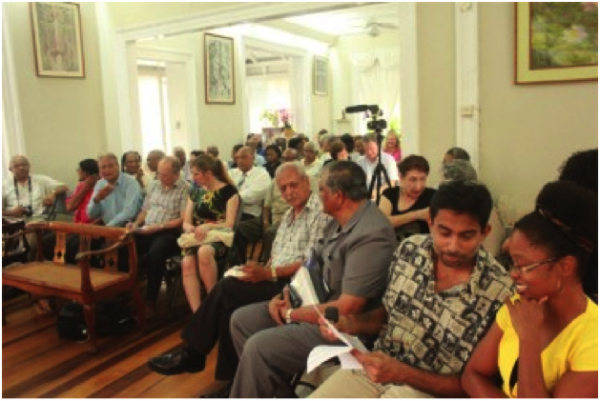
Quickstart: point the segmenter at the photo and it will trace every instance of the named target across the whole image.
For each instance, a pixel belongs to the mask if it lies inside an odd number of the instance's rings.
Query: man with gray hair
[[[156,149],[150,151],[147,156],[147,160],[146,161],[148,169],[151,173],[150,176],[153,181],[157,179],[156,175],[158,166],[158,162],[165,157],[165,153],[160,149]]]
[[[380,300],[386,287],[387,273],[396,245],[394,231],[389,221],[369,199],[364,171],[355,163],[350,161],[337,161],[329,164],[324,170],[319,182],[319,190],[324,212],[334,218],[326,227],[314,250],[314,255],[320,266],[329,294],[326,300],[316,306],[322,314],[327,307],[336,307],[342,316],[369,310]],[[325,344],[317,324],[319,316],[312,306],[293,308],[287,290],[281,295],[277,295],[269,302],[258,303],[238,309],[231,318],[231,333],[240,361],[231,391],[231,398],[252,398],[293,397],[294,393],[290,385],[292,376],[306,368],[307,358],[314,347]]]
[[[317,181],[320,175],[321,171],[323,167],[323,163],[318,157],[319,148],[316,143],[312,142],[307,142],[304,146],[304,158],[302,162],[307,172],[308,176]]]
[[[235,310],[243,306],[270,299],[281,291],[288,280],[303,263],[306,257],[322,235],[322,231],[331,218],[323,213],[322,207],[318,194],[311,192],[308,178],[302,166],[296,163],[284,163],[277,171],[275,180],[289,208],[284,215],[274,243],[272,255],[265,267],[249,264],[236,271],[239,275],[232,275],[219,281],[194,314],[181,335],[186,345],[180,349],[150,359],[148,365],[153,371],[167,375],[199,371],[204,369],[207,356],[218,341],[219,347],[215,376],[215,380],[232,380],[235,374],[238,359],[230,337],[230,317]],[[229,385],[215,394],[215,398],[226,398]]]
[[[128,229],[136,233],[135,239],[138,258],[138,265],[140,269],[145,268],[147,276],[146,303],[145,318],[151,318],[155,316],[157,307],[156,303],[160,289],[167,259],[179,250],[177,240],[181,233],[181,229],[190,186],[187,182],[180,178],[181,168],[180,162],[176,157],[167,156],[158,163],[158,182],[149,189],[144,201],[141,211],[134,222],[127,225]]]

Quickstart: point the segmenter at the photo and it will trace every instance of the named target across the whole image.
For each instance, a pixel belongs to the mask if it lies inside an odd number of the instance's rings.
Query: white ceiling
[[[361,34],[365,34],[365,26],[370,22],[375,22],[387,24],[398,24],[399,20],[398,3],[381,3],[369,4],[368,3],[360,6],[341,10],[287,18],[283,20],[294,24],[320,32],[334,36],[343,36]]]

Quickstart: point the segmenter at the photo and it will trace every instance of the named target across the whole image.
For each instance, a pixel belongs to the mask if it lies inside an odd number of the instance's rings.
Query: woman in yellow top
[[[509,252],[513,261],[510,272],[518,294],[506,303],[499,311],[495,323],[477,347],[466,367],[462,377],[462,387],[470,397],[592,398],[598,398],[598,308],[583,292],[581,278],[591,252],[597,245],[598,198],[596,194],[571,182],[560,181],[547,184],[538,195],[536,209],[517,222],[509,242]],[[502,380],[501,389],[493,379],[499,374]]]

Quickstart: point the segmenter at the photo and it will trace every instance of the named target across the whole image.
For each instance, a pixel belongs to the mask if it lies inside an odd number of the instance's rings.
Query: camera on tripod
[[[367,122],[367,129],[374,131],[378,133],[387,128],[387,121],[381,118],[380,118],[383,114],[382,110],[380,109],[378,105],[358,105],[356,106],[350,106],[345,109],[346,113],[353,113],[366,112],[371,120]]]

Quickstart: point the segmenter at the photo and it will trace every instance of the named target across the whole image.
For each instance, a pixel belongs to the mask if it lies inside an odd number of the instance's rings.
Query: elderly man
[[[191,163],[188,163],[187,160],[186,153],[183,147],[179,146],[173,147],[173,155],[179,160],[181,168],[181,173],[182,179],[189,182],[191,179],[191,173],[190,169]]]
[[[318,182],[324,212],[335,218],[324,229],[322,238],[314,249],[316,259],[320,265],[324,280],[330,291],[327,301],[316,306],[322,314],[326,307],[337,307],[341,315],[358,313],[371,308],[373,303],[380,299],[385,289],[387,273],[396,244],[392,226],[386,218],[368,198],[365,174],[359,166],[349,160],[329,164]],[[231,322],[232,338],[240,359],[231,392],[232,398],[271,398],[275,396],[290,397],[294,394],[290,386],[290,380],[294,374],[306,368],[307,357],[314,347],[325,343],[320,334],[317,323],[318,315],[312,306],[292,309],[287,290],[284,297],[278,295],[268,302],[243,307],[235,312]]]
[[[231,339],[229,326],[231,314],[241,306],[267,300],[280,292],[290,276],[298,269],[311,248],[315,246],[330,218],[324,214],[317,193],[311,193],[309,180],[302,166],[294,163],[285,163],[278,169],[275,180],[289,208],[282,218],[282,222],[275,241],[271,258],[264,268],[256,265],[244,265],[242,276],[227,277],[220,281],[203,302],[181,334],[186,346],[179,350],[149,359],[149,367],[157,372],[165,375],[199,371],[204,369],[207,356],[218,340],[219,350],[215,375],[216,380],[233,380],[238,361]],[[216,395],[220,398],[227,397],[228,385]]]
[[[134,223],[127,224],[128,228],[136,233],[136,245],[138,257],[139,267],[147,269],[146,310],[146,318],[153,318],[156,314],[156,304],[163,276],[167,258],[176,253],[179,248],[177,241],[180,234],[190,185],[180,178],[181,167],[180,162],[177,158],[169,156],[162,159],[158,165],[158,176],[159,182],[152,186],[146,195],[142,209]]]
[[[157,180],[156,172],[157,174],[158,163],[161,159],[165,157],[165,153],[162,150],[156,149],[149,152],[146,159],[147,167],[150,173],[151,180]]]
[[[342,316],[337,324],[339,330],[353,334],[380,334],[374,352],[365,353],[353,352],[365,370],[358,371],[340,370],[323,383],[311,396],[317,398],[392,398],[465,397],[460,382],[461,372],[478,342],[494,322],[496,313],[512,290],[512,282],[507,272],[481,245],[490,228],[488,221],[492,206],[491,196],[485,185],[458,181],[442,184],[433,197],[430,208],[431,235],[415,235],[403,241],[395,253],[389,272],[387,287],[382,306],[365,314]],[[332,341],[331,334],[322,321],[322,333]]]
[[[363,139],[365,151],[365,155],[358,159],[357,163],[363,168],[367,176],[367,187],[370,188],[372,177],[379,160],[378,154],[379,148],[375,134],[368,134]],[[394,158],[383,151],[381,154],[381,161],[384,168],[390,181],[391,186],[396,186],[399,181],[399,176],[397,167]],[[381,173],[382,190],[387,185],[383,176]],[[372,197],[377,189],[375,186],[373,192],[371,195]]]
[[[3,183],[2,196],[2,215],[23,218],[27,220],[38,220],[43,219],[44,206],[51,206],[54,202],[57,196],[65,193],[69,190],[66,185],[47,176],[35,174],[30,174],[30,161],[24,156],[18,155],[11,158],[9,168],[13,175],[12,180],[5,180]]]
[[[314,142],[307,142],[304,146],[304,158],[302,162],[306,170],[308,175],[316,181],[318,181],[323,166],[323,162],[318,158],[318,152],[319,150],[317,146]]]
[[[246,262],[246,254],[248,243],[259,241],[262,237],[262,222],[260,219],[263,204],[266,194],[271,182],[271,178],[266,170],[260,167],[255,167],[254,160],[255,153],[253,149],[249,147],[243,147],[236,153],[235,158],[237,168],[230,170],[230,176],[240,195],[243,202],[243,209],[242,220],[238,227],[232,247],[233,258],[230,262],[235,265],[240,265]]]

